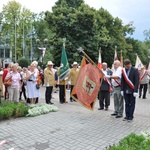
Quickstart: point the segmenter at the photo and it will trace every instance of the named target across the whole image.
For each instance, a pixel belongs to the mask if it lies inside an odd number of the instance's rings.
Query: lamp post
[[[15,24],[15,64],[16,62],[16,17],[14,18]]]
[[[6,45],[6,36],[5,38],[1,38],[2,40],[1,41],[3,44],[3,51],[4,49],[3,54],[3,65],[5,62],[5,57]],[[2,32],[2,25],[0,25],[0,35]],[[1,14],[0,13],[0,15],[1,15]]]

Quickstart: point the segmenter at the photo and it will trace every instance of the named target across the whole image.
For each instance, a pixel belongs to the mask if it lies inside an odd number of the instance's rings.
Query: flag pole
[[[98,67],[90,57],[85,53],[83,48],[81,47],[77,49],[81,54],[82,52],[85,57],[87,61],[88,61],[93,65],[104,75],[104,74]]]
[[[123,66],[123,60],[122,51],[121,49],[121,53],[120,60],[121,66],[123,69],[124,64]]]
[[[64,101],[66,104],[66,80],[64,78]],[[64,49],[65,49],[65,46],[66,38],[63,38],[62,40]]]

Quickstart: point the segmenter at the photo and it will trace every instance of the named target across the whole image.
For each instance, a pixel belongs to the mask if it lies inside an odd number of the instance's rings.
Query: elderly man
[[[71,85],[70,96],[70,102],[73,102],[73,100],[71,96],[71,93],[75,84],[79,73],[78,64],[77,62],[74,62],[72,65],[73,68],[70,70],[70,73],[68,79],[69,80],[71,81]]]
[[[121,81],[122,69],[120,65],[120,61],[119,60],[115,60],[114,63],[114,68],[112,76],[110,76],[110,79],[112,79],[112,83],[114,91],[114,113],[113,113],[110,115],[117,117],[115,118],[119,118],[123,117],[123,104],[124,106],[123,102],[123,98],[121,94]]]
[[[112,71],[111,70],[107,68],[107,63],[103,62],[102,65],[102,70],[105,75],[101,85],[98,97],[99,99],[99,105],[101,107],[97,109],[99,110],[103,110],[105,105],[105,110],[108,110],[108,108],[110,104],[110,93],[112,89],[111,84],[109,79],[107,79],[107,75],[108,76],[112,75]]]
[[[53,69],[53,65],[52,61],[48,61],[47,65],[47,69],[46,67],[44,71],[45,82],[46,88],[45,95],[45,99],[47,104],[53,104],[51,101],[52,95],[53,87],[55,84],[55,75],[54,77],[55,73],[55,70]]]

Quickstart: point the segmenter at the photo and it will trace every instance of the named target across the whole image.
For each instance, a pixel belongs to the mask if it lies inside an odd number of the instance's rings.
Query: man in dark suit
[[[107,63],[103,62],[102,65],[102,70],[105,75],[105,76],[100,87],[100,90],[98,96],[100,109],[99,107],[98,110],[103,110],[105,105],[105,110],[107,111],[110,104],[110,93],[112,89],[111,84],[109,79],[107,79],[108,74],[109,76],[112,75],[112,71],[111,70],[107,68]]]
[[[135,108],[135,103],[136,97],[138,94],[139,79],[139,75],[138,70],[133,67],[132,66],[130,60],[126,59],[124,62],[125,69],[124,67],[122,71],[121,86],[121,95],[124,96],[125,102],[125,112],[126,116],[125,117],[123,120],[123,121],[127,121],[129,122],[133,120],[134,116],[133,116]]]

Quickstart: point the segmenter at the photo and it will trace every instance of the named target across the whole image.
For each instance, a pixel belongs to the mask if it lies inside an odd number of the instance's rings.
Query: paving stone
[[[54,112],[39,116],[35,117],[28,117],[6,120],[0,122],[0,142],[4,139],[8,141],[8,144],[4,146],[1,150],[6,150],[11,147],[15,147],[15,150],[105,150],[107,146],[114,144],[118,144],[119,140],[133,132],[139,134],[143,131],[150,130],[149,118],[150,114],[149,108],[150,106],[150,94],[148,94],[146,100],[140,99],[137,98],[134,121],[130,123],[121,120],[124,118],[115,119],[117,118],[110,116],[113,111],[113,98],[111,98],[111,103],[110,107],[108,111],[102,110],[103,111],[97,110],[99,101],[96,101],[95,109],[93,111],[89,111],[78,103],[74,102],[65,104],[60,104],[58,98],[58,93],[54,93],[53,95],[55,99],[51,99],[59,109],[59,112]],[[44,103],[45,92],[45,88],[40,87],[41,95],[39,102]],[[69,99],[69,91],[67,91],[67,99]]]

